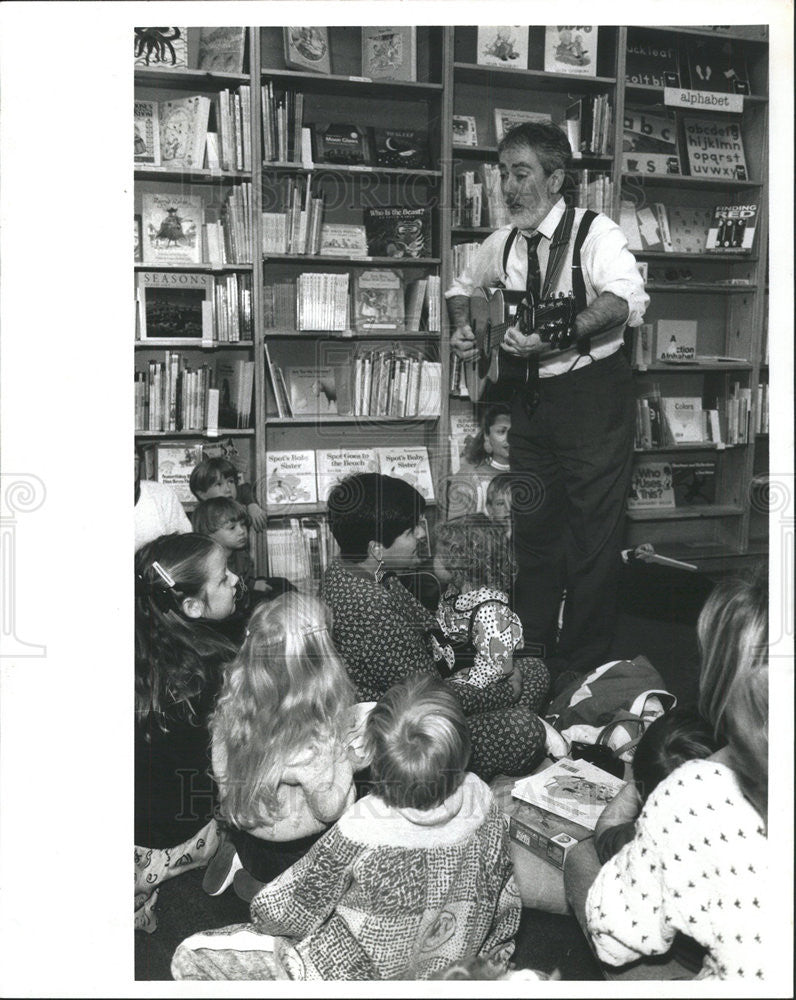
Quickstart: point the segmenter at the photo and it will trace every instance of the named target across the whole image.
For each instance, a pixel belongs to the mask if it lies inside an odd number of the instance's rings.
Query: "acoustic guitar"
[[[483,396],[487,382],[520,388],[528,385],[532,369],[529,359],[513,356],[500,348],[505,334],[510,327],[517,327],[525,336],[535,332],[553,350],[565,350],[574,343],[573,326],[576,314],[574,296],[562,294],[535,301],[525,292],[502,289],[478,288],[470,298],[470,324],[475,336],[479,352],[478,358],[465,364],[465,379],[471,399],[476,403]]]

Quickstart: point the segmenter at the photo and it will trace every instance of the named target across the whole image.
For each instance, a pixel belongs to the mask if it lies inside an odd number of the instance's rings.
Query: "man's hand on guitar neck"
[[[506,331],[501,348],[515,357],[524,358],[541,353],[546,346],[542,341],[538,334],[534,333],[527,335],[523,334],[517,327],[511,327]]]

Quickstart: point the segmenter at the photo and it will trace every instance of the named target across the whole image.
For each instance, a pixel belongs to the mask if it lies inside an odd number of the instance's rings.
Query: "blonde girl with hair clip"
[[[355,799],[354,771],[366,765],[360,750],[361,730],[371,704],[356,704],[355,693],[330,635],[330,613],[319,600],[292,592],[254,610],[242,648],[226,669],[222,688],[211,723],[213,772],[217,782],[221,813],[228,826],[228,838],[206,873],[204,887],[209,894],[218,895],[232,883],[237,894],[248,900],[260,886],[297,861]]]

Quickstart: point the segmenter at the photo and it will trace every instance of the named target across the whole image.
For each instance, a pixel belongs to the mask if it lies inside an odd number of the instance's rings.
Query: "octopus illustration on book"
[[[146,65],[150,65],[150,60],[154,63],[165,63],[169,60],[172,67],[177,61],[177,56],[172,42],[181,37],[180,27],[136,27],[135,32],[135,58],[144,57]]]

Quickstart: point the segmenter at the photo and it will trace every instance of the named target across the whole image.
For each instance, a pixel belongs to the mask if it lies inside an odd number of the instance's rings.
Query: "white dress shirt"
[[[649,301],[634,257],[620,228],[604,214],[599,213],[593,221],[581,251],[581,262],[588,307],[602,292],[610,292],[628,303],[629,313],[626,322],[608,331],[592,335],[591,357],[595,360],[612,355],[622,345],[624,325],[634,327],[640,324]],[[502,266],[505,243],[512,226],[508,225],[495,231],[484,242],[472,262],[453,283],[446,293],[446,298],[458,295],[470,296],[475,288],[495,286],[499,281],[508,289],[524,290],[526,286],[527,266],[527,243],[521,232],[511,246],[505,274]],[[588,357],[581,358],[573,347],[566,351],[540,355],[540,377],[562,374],[590,362]],[[565,209],[564,199],[560,198],[536,230],[543,235],[537,250],[543,283],[549,256],[550,241]],[[577,230],[585,210],[576,208],[570,244],[561,267],[558,279],[550,293],[571,292],[572,250]]]

